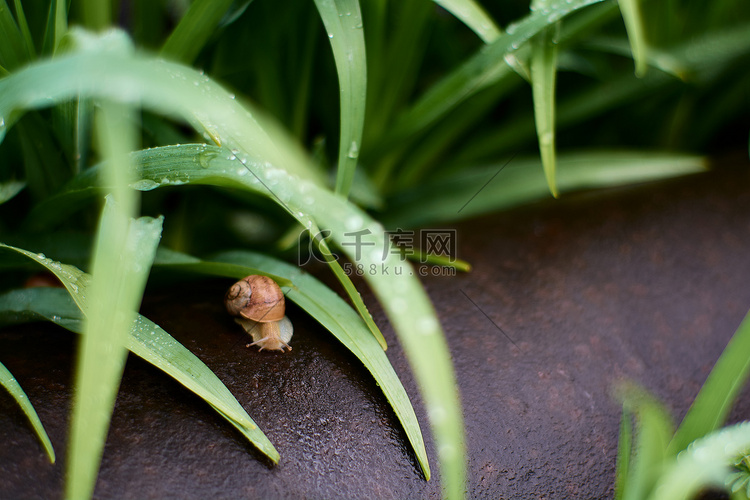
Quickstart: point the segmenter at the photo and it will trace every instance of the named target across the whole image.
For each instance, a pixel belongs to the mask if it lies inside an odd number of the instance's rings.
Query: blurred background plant
[[[363,242],[380,249],[388,243],[384,230],[444,223],[578,190],[613,186],[705,171],[707,159],[745,146],[750,49],[750,6],[740,0],[643,2],[636,0],[543,0],[476,3],[472,0],[398,1],[376,0],[197,0],[0,2],[0,218],[3,275],[0,320],[5,323],[46,319],[81,334],[66,486],[68,498],[90,497],[127,349],[149,361],[201,396],[272,460],[279,460],[275,448],[208,368],[156,325],[136,313],[151,268],[239,278],[252,272],[272,275],[294,301],[342,341],[370,370],[400,419],[427,480],[431,475],[420,431],[407,396],[383,352],[386,343],[350,281],[330,252],[332,247],[354,261],[355,255],[341,244],[347,233],[364,230]],[[414,371],[433,430],[445,497],[463,496],[465,454],[460,406],[449,353],[431,304],[415,278],[365,275],[392,323]],[[298,255],[299,249],[314,248],[326,259],[354,307],[323,284],[288,263]],[[40,421],[12,375],[0,364],[0,381],[23,407],[53,461],[55,455]],[[57,276],[67,291],[19,288],[39,264]],[[365,255],[358,262],[364,265],[401,263],[395,255]]]

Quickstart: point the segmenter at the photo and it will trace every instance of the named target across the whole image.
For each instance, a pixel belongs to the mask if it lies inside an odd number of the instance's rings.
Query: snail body
[[[291,322],[285,315],[281,320],[272,322],[264,323],[257,322],[243,318],[236,318],[235,321],[243,327],[247,333],[251,335],[254,341],[247,346],[257,345],[261,351],[265,349],[270,350],[278,350],[283,352],[286,347],[290,352],[292,348],[288,344],[293,334],[293,327]]]
[[[250,275],[235,283],[227,292],[224,299],[226,309],[253,339],[252,343],[247,346],[256,345],[262,350],[279,350],[283,352],[285,348],[291,350],[289,345],[293,332],[293,327],[290,320],[285,316],[285,304],[284,295],[279,286],[269,277],[257,275]]]

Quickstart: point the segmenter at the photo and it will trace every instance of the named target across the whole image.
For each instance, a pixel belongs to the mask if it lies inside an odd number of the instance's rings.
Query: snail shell
[[[269,277],[257,275],[251,275],[235,283],[226,294],[224,300],[226,308],[231,315],[245,318],[255,322],[266,323],[275,322],[284,318],[285,310],[285,304],[284,295],[279,286]]]
[[[247,346],[257,345],[261,351],[265,349],[270,350],[277,350],[284,351],[285,348],[291,351],[292,349],[288,344],[292,337],[293,333],[293,327],[291,322],[285,315],[280,321],[262,323],[243,318],[236,318],[235,321],[243,327],[253,338],[253,342]]]

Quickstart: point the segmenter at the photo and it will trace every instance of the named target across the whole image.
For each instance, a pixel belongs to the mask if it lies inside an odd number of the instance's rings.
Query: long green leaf
[[[366,91],[367,78],[365,45],[361,13],[358,0],[315,0],[316,5],[328,33],[336,64],[339,79],[340,95],[340,137],[336,186],[336,192],[346,197],[349,193],[352,184],[361,146],[365,115]]]
[[[124,105],[106,102],[101,105],[97,130],[103,156],[108,159],[103,173],[104,182],[112,192],[107,197],[98,228],[92,263],[93,275],[90,292],[93,298],[84,310],[86,317],[84,339],[79,345],[75,385],[76,396],[72,411],[69,456],[67,467],[66,497],[74,499],[92,497],[112,411],[127,355],[125,342],[134,314],[138,309],[152,260],[161,235],[162,221],[148,218],[132,219],[136,214],[138,195],[127,187],[133,174],[128,155],[135,142],[131,110]]]
[[[27,52],[31,57],[35,56],[36,52],[32,36],[30,31],[21,0],[14,0],[14,4],[16,15],[18,25],[25,42]]]
[[[257,268],[281,277],[294,286],[283,286],[286,297],[296,303],[338,338],[368,369],[392,406],[404,429],[426,477],[430,479],[430,469],[420,429],[407,395],[381,347],[371,335],[368,327],[352,308],[334,292],[310,275],[291,265],[267,256],[245,251],[223,252],[205,261],[174,252],[161,250],[158,254],[154,266],[159,268],[208,274],[215,274],[218,268],[220,275],[240,278],[254,273]],[[232,268],[232,274],[224,273]]]
[[[512,207],[549,197],[549,189],[538,160],[517,159],[513,158],[491,166],[464,170],[403,192],[393,198],[390,204],[391,210],[381,218],[386,226],[415,227],[437,222],[455,220]],[[637,183],[707,171],[705,158],[684,154],[629,151],[611,151],[605,152],[571,153],[558,157],[557,184],[561,193],[577,190],[616,186]]]
[[[451,13],[460,20],[480,37],[487,44],[494,42],[500,36],[501,32],[493,20],[477,2],[473,0],[433,0],[439,5]]]
[[[670,454],[676,454],[683,450],[693,441],[704,436],[720,427],[725,421],[740,392],[745,386],[750,374],[750,329],[750,314],[748,314],[741,324],[717,361],[680,425],[669,447]]]
[[[640,7],[640,0],[618,0],[618,2],[627,31],[635,64],[635,74],[640,77],[645,74],[648,67],[648,50],[645,35],[645,31],[642,13]]]
[[[222,18],[235,0],[195,0],[190,6],[161,49],[161,55],[185,63],[192,63],[213,33],[214,33]]]
[[[532,39],[530,62],[530,68],[534,106],[534,113],[539,146],[543,168],[549,189],[553,196],[558,197],[556,181],[555,121],[555,96],[557,65],[557,42],[556,38],[559,25],[553,25],[544,29]],[[538,2],[543,4],[547,2]]]
[[[31,424],[37,436],[43,445],[51,463],[55,463],[55,453],[50,440],[34,408],[20,385],[9,370],[0,362],[0,386],[4,387],[19,405]]]
[[[278,452],[226,387],[204,363],[161,328],[143,316],[138,315],[129,332],[127,347],[130,351],[166,373],[209,404],[224,418],[234,426],[255,446],[275,463],[279,461]],[[83,315],[75,302],[65,290],[54,288],[33,288],[12,291],[0,296],[0,325],[40,320],[48,320],[75,333],[84,334]],[[64,265],[49,262],[50,270],[58,269]],[[76,269],[66,266],[79,275],[86,276]],[[87,288],[81,288],[82,293],[86,292]]]

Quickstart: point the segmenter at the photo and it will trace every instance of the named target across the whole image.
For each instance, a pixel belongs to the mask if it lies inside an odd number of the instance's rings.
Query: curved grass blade
[[[375,340],[363,320],[347,303],[320,281],[296,267],[273,258],[248,251],[225,252],[212,256],[210,260],[202,260],[176,252],[159,250],[155,263],[155,267],[208,274],[216,274],[217,266],[232,266],[227,268],[217,267],[221,271],[233,269],[233,274],[221,272],[217,274],[239,279],[260,269],[275,276],[279,276],[290,285],[283,285],[286,297],[300,306],[342,342],[368,369],[392,406],[404,429],[426,477],[430,479],[430,471],[423,440],[416,417],[407,395],[381,347]]]
[[[493,166],[462,170],[455,174],[400,193],[390,201],[391,210],[381,218],[387,227],[415,227],[437,222],[458,220],[480,214],[514,207],[550,196],[549,189],[538,160],[524,159],[513,159]],[[558,160],[557,179],[558,188],[561,193],[645,182],[676,176],[706,172],[706,158],[686,154],[630,151],[572,153],[561,155]]]
[[[714,432],[705,437],[694,442],[675,459],[670,462],[655,486],[648,500],[658,500],[662,499],[685,500],[692,498],[705,486],[715,486],[724,487],[732,471],[732,466],[739,457],[746,454],[750,447],[750,422],[743,422]]]
[[[640,6],[640,0],[618,0],[618,4],[625,24],[632,51],[632,55],[635,62],[635,72],[636,76],[641,77],[645,74],[648,67],[648,48],[645,37],[645,31],[643,19]]]
[[[0,386],[4,387],[19,405],[27,417],[44,448],[48,456],[51,463],[55,463],[55,453],[50,440],[36,412],[22,388],[9,370],[0,362]]]
[[[210,140],[217,141],[229,149],[279,165],[299,177],[323,185],[318,172],[304,157],[299,148],[269,121],[263,120],[263,125],[228,92],[199,72],[177,63],[124,53],[110,48],[110,44],[96,42],[102,38],[72,28],[69,36],[82,40],[80,44],[85,50],[31,64],[0,80],[0,122],[9,128],[25,110],[45,107],[80,97],[105,99],[142,106],[166,115],[185,119]],[[5,129],[0,128],[0,139]]]
[[[439,5],[451,13],[473,31],[482,39],[484,43],[489,44],[493,42],[500,36],[501,32],[491,17],[485,11],[480,4],[473,0],[433,0]]]
[[[166,373],[206,402],[243,434],[248,441],[275,463],[279,462],[279,453],[225,386],[205,364],[160,327],[139,314],[131,327],[126,345],[130,351]],[[76,333],[84,334],[83,316],[73,296],[63,290],[54,288],[32,288],[12,291],[0,296],[0,323],[8,324],[45,319]],[[89,276],[75,268],[46,259],[40,259],[34,254],[18,249],[1,245],[5,248],[17,251],[44,265],[59,277],[64,275],[63,284],[72,283],[78,290],[77,297],[86,295],[88,288],[81,283],[88,283]],[[75,281],[70,281],[71,277],[75,277]]]
[[[740,392],[744,388],[750,374],[750,319],[750,313],[744,319],[732,338],[717,361],[681,423],[669,447],[670,454],[675,455],[688,447],[691,442],[708,434],[723,425],[732,407]]]
[[[539,146],[543,168],[549,189],[554,197],[559,197],[556,182],[555,120],[555,95],[558,47],[556,37],[559,30],[559,23],[544,29],[532,39],[531,45],[530,68],[534,107],[534,113]]]
[[[186,63],[192,63],[215,30],[228,10],[233,4],[235,0],[197,0],[192,3],[166,41],[161,50],[162,56]]]
[[[317,8],[328,33],[338,73],[340,92],[340,137],[336,185],[336,193],[347,197],[351,188],[361,145],[365,114],[366,89],[367,75],[365,45],[359,0],[315,0]]]
[[[361,242],[378,250],[377,254],[365,251],[359,262],[364,266],[389,267],[403,266],[404,272],[401,276],[365,275],[399,336],[421,389],[434,434],[441,466],[444,495],[454,498],[463,496],[465,476],[465,446],[458,390],[447,345],[434,310],[413,269],[392,253],[383,258],[383,248],[388,248],[384,228],[352,204],[321,187],[310,163],[280,131],[267,122],[262,129],[249,112],[235,101],[230,94],[204,76],[177,64],[118,54],[104,49],[99,52],[78,53],[27,66],[0,81],[0,117],[16,118],[20,110],[45,106],[80,95],[137,103],[158,112],[187,119],[194,126],[236,153],[221,158],[234,164],[223,163],[212,169],[211,176],[251,189],[266,186],[276,202],[287,208],[292,197],[302,205],[297,217],[310,216],[320,227],[331,231],[333,240],[339,247],[346,239],[345,233],[357,230],[366,231]],[[350,248],[342,247],[352,260],[359,256]]]

